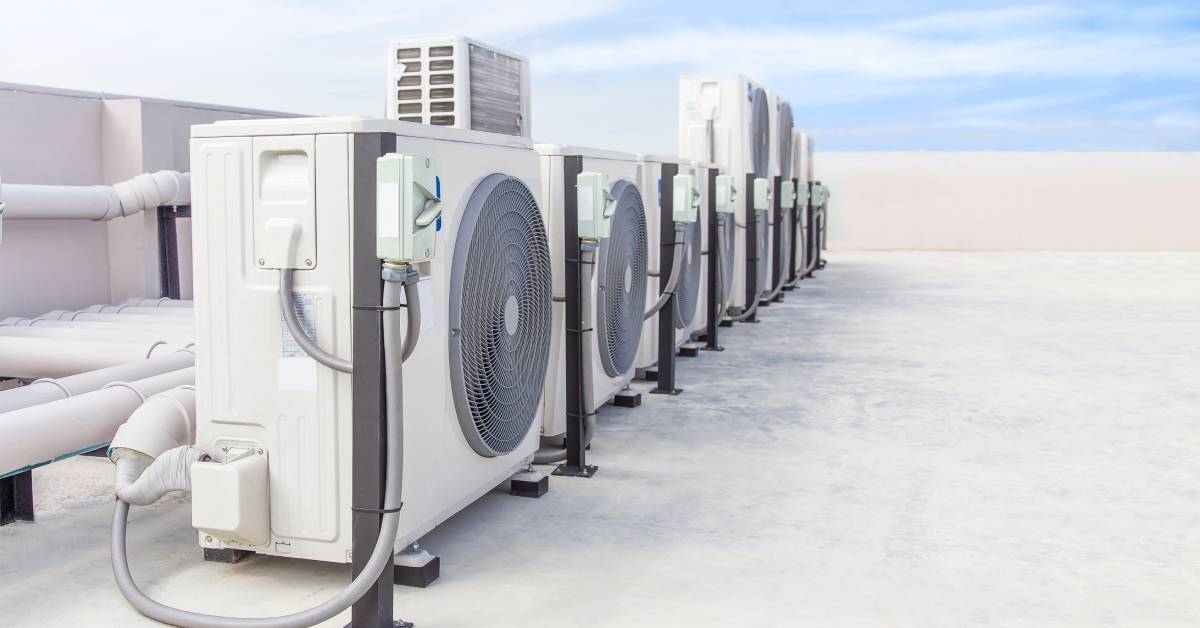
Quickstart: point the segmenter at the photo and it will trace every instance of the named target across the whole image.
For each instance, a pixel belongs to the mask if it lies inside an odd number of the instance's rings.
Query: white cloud
[[[660,64],[678,65],[687,69],[718,72],[741,71],[768,82],[770,76],[791,73],[826,73],[896,79],[939,79],[977,76],[1106,77],[1137,75],[1200,77],[1200,37],[1190,34],[1064,34],[1060,36],[1007,36],[963,42],[910,37],[867,30],[835,32],[780,28],[770,30],[720,28],[680,30],[664,34],[642,35],[587,44],[569,45],[538,52],[536,69],[543,74],[629,69]]]

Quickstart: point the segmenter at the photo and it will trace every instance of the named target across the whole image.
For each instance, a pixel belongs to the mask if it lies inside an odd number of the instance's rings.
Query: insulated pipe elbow
[[[195,388],[190,385],[185,385],[151,396],[131,414],[128,420],[118,428],[110,444],[110,450],[127,449],[154,458],[175,447],[192,444],[195,439]]]
[[[5,201],[5,218],[12,220],[41,219],[81,219],[97,221],[106,221],[167,205],[184,205],[190,203],[190,174],[169,170],[137,175],[132,179],[111,185],[73,186],[5,184],[0,189],[0,195]]]

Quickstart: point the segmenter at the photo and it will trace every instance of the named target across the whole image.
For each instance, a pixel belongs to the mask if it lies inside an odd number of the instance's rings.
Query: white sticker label
[[[421,330],[433,329],[435,326],[435,321],[438,314],[436,301],[434,301],[431,280],[422,280],[418,282],[418,295],[420,300],[421,318]]]
[[[400,238],[400,182],[385,183],[381,181],[377,186],[377,237],[386,238]]]
[[[280,357],[277,362],[277,385],[279,390],[290,391],[316,391],[318,386],[317,363],[309,357]]]
[[[308,337],[317,343],[317,336],[315,324],[314,303],[314,297],[312,293],[298,292],[292,292],[291,305],[301,327]],[[298,344],[288,329],[281,312],[280,328],[281,332],[281,357],[302,357],[307,358],[307,354]]]

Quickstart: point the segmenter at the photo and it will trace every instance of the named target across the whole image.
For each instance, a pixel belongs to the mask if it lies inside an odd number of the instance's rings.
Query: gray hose
[[[420,335],[421,323],[421,306],[419,296],[418,286],[416,282],[404,284],[404,292],[407,308],[407,328],[404,338],[404,344],[401,354],[402,361],[407,361],[415,348]],[[388,287],[393,283],[388,281],[385,285],[385,300],[388,294]]]
[[[559,448],[547,448],[543,447],[536,452],[533,460],[533,464],[545,465],[548,464],[553,464],[565,461],[567,457],[567,450],[565,447]],[[590,446],[596,427],[596,416],[593,412],[585,417],[584,428],[584,447]]]
[[[657,301],[644,315],[643,320],[647,320],[653,316],[663,308],[672,295],[674,295],[679,278],[683,255],[683,247],[684,241],[678,237],[673,245],[674,250],[672,267],[668,282]],[[676,236],[681,235],[677,230]]]
[[[805,263],[806,267],[797,273],[796,279],[788,284],[791,287],[795,287],[808,273],[812,271],[815,266],[816,255],[806,255]],[[803,224],[798,221],[799,236],[797,242],[805,242],[805,229]],[[812,224],[808,228],[812,230]]]
[[[291,302],[293,290],[293,269],[280,269],[280,284],[279,291],[280,305],[287,328],[290,333],[299,346],[312,358],[328,368],[345,373],[353,373],[352,361],[342,359],[323,350],[310,338],[300,324]]]
[[[725,284],[725,262],[721,243],[723,231],[724,219],[718,215],[715,237],[715,247],[710,244],[710,254],[715,254],[717,262],[717,279],[720,298],[716,301],[715,308],[715,312],[719,320],[724,318],[726,314],[727,291],[728,287]]]
[[[163,623],[200,628],[303,628],[326,621],[349,607],[372,588],[393,555],[399,523],[400,511],[383,514],[378,538],[365,567],[340,594],[306,611],[269,618],[232,618],[185,611],[164,605],[146,596],[133,581],[127,559],[126,533],[129,504],[118,499],[113,515],[111,548],[113,571],[118,587],[131,605],[143,615]],[[397,331],[396,311],[384,311],[384,368],[388,381],[386,398],[387,440],[384,509],[398,508],[401,502],[403,455],[402,374],[399,366],[403,359],[396,347],[400,346],[393,337]],[[385,282],[384,303],[395,299],[395,287]]]

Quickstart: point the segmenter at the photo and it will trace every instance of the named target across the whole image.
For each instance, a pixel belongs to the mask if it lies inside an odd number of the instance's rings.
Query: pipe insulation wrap
[[[73,186],[16,184],[8,183],[0,184],[0,196],[5,202],[5,218],[10,220],[77,219],[104,221],[132,215],[161,206],[190,205],[190,174],[164,170],[157,172],[138,175],[132,179],[111,185]]]
[[[151,459],[130,450],[118,450],[113,453],[112,458],[116,465],[114,484],[116,494],[120,501],[141,506],[153,504],[168,493],[176,491],[190,492],[191,486],[190,471],[193,463],[208,460],[209,456],[202,450],[188,446],[178,446],[161,453],[146,467],[145,462]]]
[[[40,379],[28,385],[0,392],[0,414],[29,407],[52,402],[95,391],[117,381],[134,381],[194,366],[194,356],[190,348],[180,351],[144,360],[139,360],[57,379]]]
[[[108,444],[117,430],[148,397],[167,390],[194,382],[194,368],[185,368],[133,381],[113,383],[101,389],[61,400],[11,411],[0,415],[0,427],[4,432],[4,447],[0,449],[0,475],[46,463]]]
[[[195,412],[196,398],[194,386],[184,385],[152,396],[130,415],[127,421],[118,428],[110,443],[110,449],[127,449],[154,458],[173,448],[194,443],[196,427]]]

